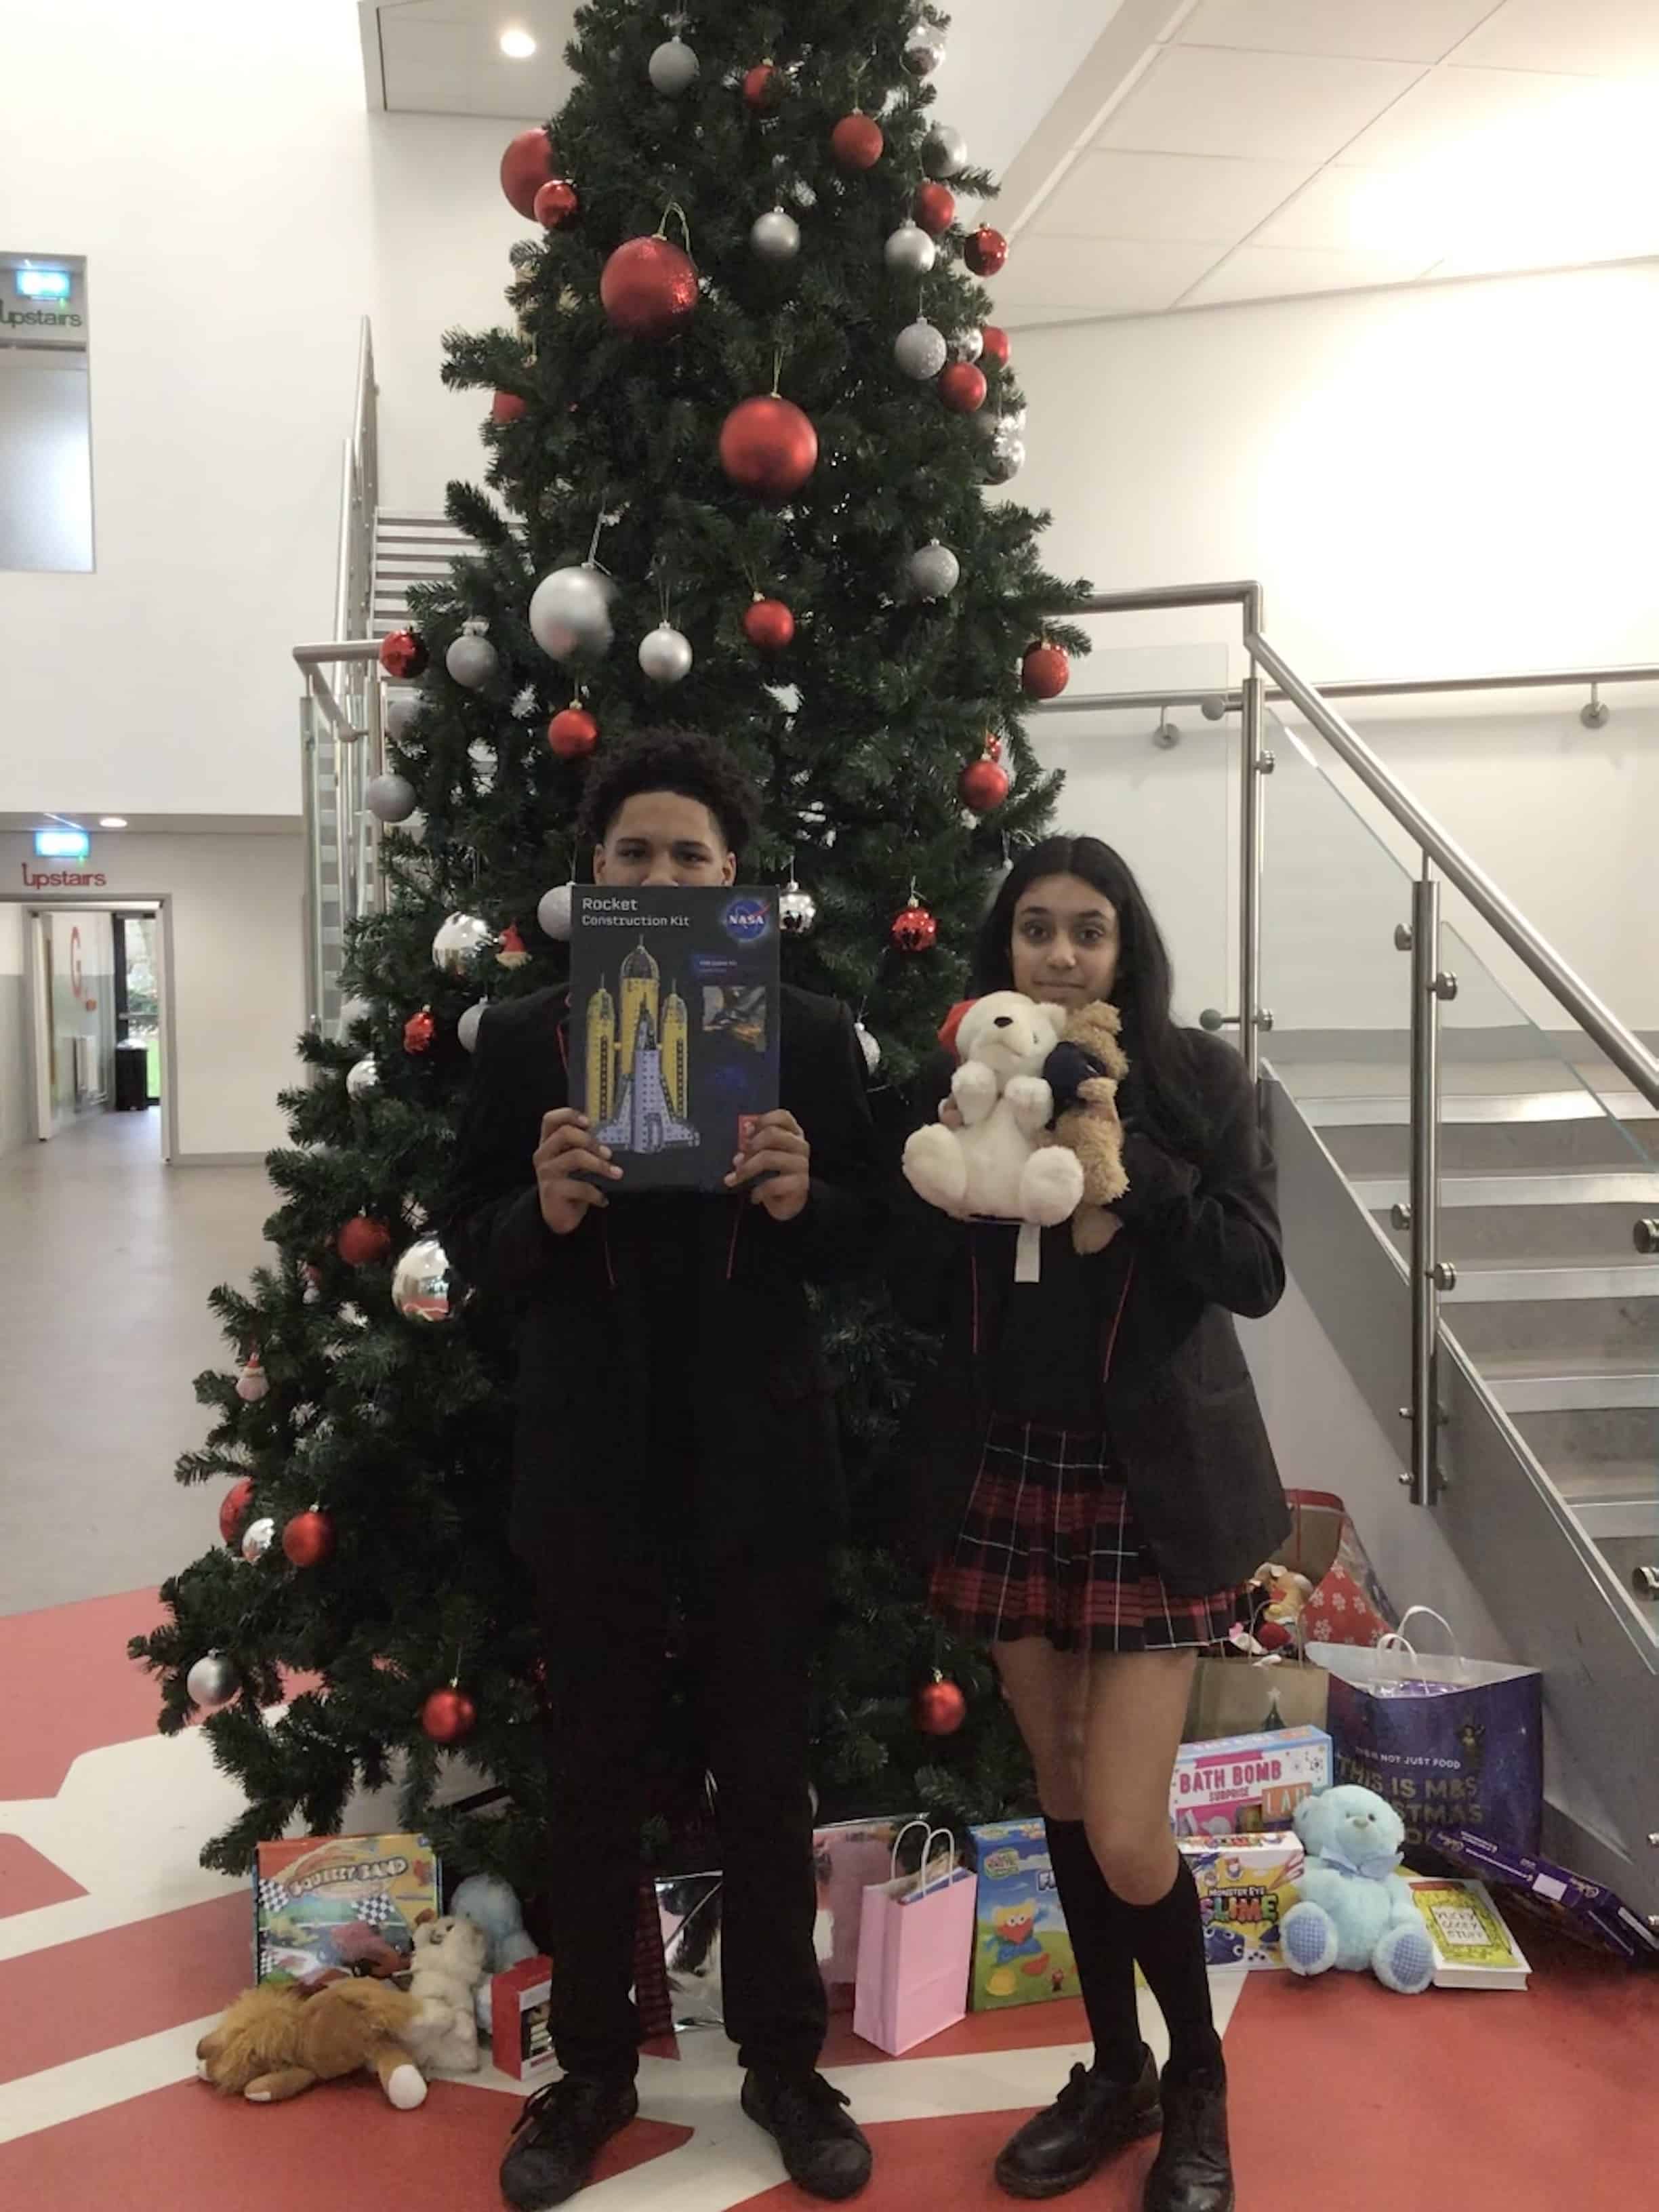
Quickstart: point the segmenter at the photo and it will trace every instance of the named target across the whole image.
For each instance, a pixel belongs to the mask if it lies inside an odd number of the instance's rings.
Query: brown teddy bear
[[[420,2001],[385,1981],[352,1978],[331,1984],[310,1996],[294,1984],[265,1984],[243,1993],[197,2046],[198,2076],[222,2092],[257,2102],[280,2101],[296,2096],[319,2081],[339,2079],[366,2068],[376,2073],[389,2102],[404,2111],[423,2103],[428,2087],[403,2040],[422,2012]]]
[[[1072,1218],[1073,1246],[1081,1255],[1101,1251],[1110,1243],[1120,1224],[1109,1208],[1129,1188],[1121,1158],[1123,1134],[1115,1102],[1119,1085],[1129,1067],[1120,1042],[1121,1019],[1117,1009],[1107,1001],[1094,1001],[1073,1012],[1042,1072],[1054,1094],[1056,1113],[1046,1142],[1066,1146],[1076,1154],[1085,1171],[1084,1196]]]

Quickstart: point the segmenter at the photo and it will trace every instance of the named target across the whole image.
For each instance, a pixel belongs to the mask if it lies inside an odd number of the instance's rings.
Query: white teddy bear
[[[936,1122],[913,1132],[906,1145],[902,1166],[908,1180],[923,1200],[958,1218],[986,1217],[1053,1226],[1068,1219],[1084,1195],[1084,1170],[1076,1153],[1061,1146],[1041,1146],[1039,1139],[1054,1113],[1052,1091],[1040,1073],[1066,1024],[1064,1011],[1004,990],[978,1000],[962,1018],[956,1039],[960,1061],[951,1090],[961,1128]]]
[[[423,2071],[474,2072],[482,2063],[475,2008],[475,1990],[487,1972],[488,1939],[483,1930],[466,1917],[450,1915],[423,1919],[416,1927],[409,1992],[421,2002],[421,2011],[402,2038]]]

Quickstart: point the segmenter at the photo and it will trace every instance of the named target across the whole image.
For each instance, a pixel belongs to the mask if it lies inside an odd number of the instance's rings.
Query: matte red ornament
[[[892,921],[890,932],[891,941],[898,951],[908,953],[919,953],[932,949],[937,942],[938,927],[936,919],[913,893],[905,908]]]
[[[476,1725],[477,1711],[473,1700],[453,1686],[432,1692],[424,1702],[421,1715],[422,1729],[434,1741],[442,1744],[456,1744],[469,1736]]]
[[[969,763],[962,772],[957,787],[964,805],[976,813],[988,813],[1000,805],[1006,798],[1011,787],[1009,775],[997,761],[987,756]]]
[[[962,1726],[968,1711],[967,1699],[958,1686],[949,1680],[941,1679],[921,1686],[916,1692],[913,1707],[915,1723],[919,1731],[938,1736],[951,1735]]]
[[[981,226],[969,236],[963,247],[963,257],[968,268],[976,276],[984,276],[995,274],[1005,265],[1008,252],[1008,242],[1004,234],[988,226]]]
[[[418,677],[427,666],[428,655],[425,645],[416,631],[405,629],[391,633],[382,641],[379,649],[379,660],[382,670],[395,680],[408,680]]]
[[[218,1511],[218,1525],[222,1539],[225,1544],[234,1549],[239,1544],[243,1525],[252,1504],[254,1489],[253,1479],[245,1477],[234,1485],[221,1501]]]
[[[522,131],[509,143],[501,158],[500,174],[502,191],[517,212],[528,220],[535,220],[535,200],[538,191],[554,176],[555,156],[547,129],[538,126]]]
[[[771,62],[764,62],[751,68],[745,73],[743,82],[743,97],[750,109],[762,113],[772,113],[781,103],[787,91],[787,79]]]
[[[325,1561],[334,1552],[336,1539],[334,1527],[329,1514],[313,1508],[295,1516],[288,1522],[282,1534],[282,1547],[290,1564],[301,1568],[315,1566]]]
[[[765,497],[783,497],[799,489],[811,475],[818,459],[817,434],[807,416],[792,402],[774,394],[752,398],[739,404],[726,417],[719,438],[719,458],[728,478],[741,488]]]
[[[842,118],[833,129],[830,140],[832,155],[838,167],[848,173],[869,171],[880,158],[884,148],[884,135],[874,119],[859,111]]]
[[[580,210],[580,201],[574,186],[564,178],[552,178],[541,185],[536,193],[532,205],[533,219],[548,229],[557,229],[573,222]]]
[[[1010,342],[1006,329],[993,325],[981,325],[981,360],[993,362],[1000,368],[1007,367],[1010,356]]]
[[[592,714],[574,703],[552,715],[547,728],[548,744],[555,755],[563,760],[577,760],[589,756],[598,743],[599,726]]]
[[[425,1053],[430,1048],[435,1032],[435,1024],[429,1008],[422,1008],[409,1018],[404,1027],[403,1036],[404,1050],[412,1054]]]
[[[697,306],[697,272],[689,256],[663,236],[651,235],[632,239],[616,249],[606,260],[600,279],[600,300],[612,326],[626,336],[647,339],[665,338],[681,328]]]
[[[975,412],[983,404],[987,392],[987,380],[977,365],[965,362],[952,362],[940,374],[938,381],[941,398],[947,408],[963,414]]]
[[[1028,647],[1022,659],[1021,672],[1022,688],[1029,697],[1045,700],[1056,696],[1066,689],[1070,675],[1069,658],[1060,647],[1042,640]]]
[[[526,411],[526,402],[516,394],[498,391],[493,396],[490,410],[490,419],[499,424],[509,424],[520,419]]]
[[[349,1219],[342,1226],[336,1237],[336,1247],[342,1259],[350,1265],[365,1265],[385,1260],[391,1249],[391,1234],[385,1225],[361,1214]]]
[[[792,611],[781,600],[757,596],[743,616],[743,627],[749,641],[761,650],[774,653],[785,649],[794,637],[795,623]]]
[[[944,184],[935,181],[926,181],[918,186],[913,199],[912,211],[915,222],[925,231],[936,239],[946,231],[955,219],[956,205],[954,196]]]

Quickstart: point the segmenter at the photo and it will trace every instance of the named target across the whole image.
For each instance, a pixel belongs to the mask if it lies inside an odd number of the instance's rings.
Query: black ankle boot
[[[790,2073],[754,2068],[747,2074],[740,2097],[743,2111],[777,2142],[787,2175],[804,2192],[823,2200],[842,2201],[856,2195],[868,2182],[873,2166],[871,2145],[847,2110],[849,2100],[812,2069]]]
[[[535,2092],[522,2106],[499,2175],[502,2194],[517,2212],[539,2212],[564,2203],[586,2184],[600,2148],[638,2114],[638,2097],[632,2079],[606,2081],[566,2075]]]
[[[1148,2176],[1143,2201],[1145,2212],[1234,2212],[1235,2191],[1229,2148],[1225,2072],[1221,2067],[1176,2078],[1166,2073],[1163,2083],[1164,2135],[1158,2154]]]
[[[1087,2182],[1108,2158],[1131,2142],[1158,2130],[1161,2122],[1158,2076],[1150,2051],[1146,2051],[1139,2080],[1130,2084],[1114,2082],[1078,2064],[1055,2102],[1024,2125],[1005,2147],[995,2165],[995,2180],[1006,2193],[1030,2200],[1060,2196]]]

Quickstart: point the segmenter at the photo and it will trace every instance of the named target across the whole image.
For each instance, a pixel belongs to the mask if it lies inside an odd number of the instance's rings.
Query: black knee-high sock
[[[1060,1820],[1044,1816],[1052,1866],[1074,1954],[1099,2071],[1109,2081],[1130,2083],[1139,2078],[1144,2050],[1138,2019],[1132,1949],[1121,1917],[1124,1910],[1108,1887],[1080,1820]]]
[[[1137,1907],[1113,1899],[1121,1919],[1126,1946],[1138,1960],[1164,2018],[1170,2041],[1170,2072],[1178,2078],[1220,2068],[1221,2042],[1214,2027],[1206,1960],[1200,1898],[1189,1866],[1182,1857],[1170,1890],[1156,1905]]]

